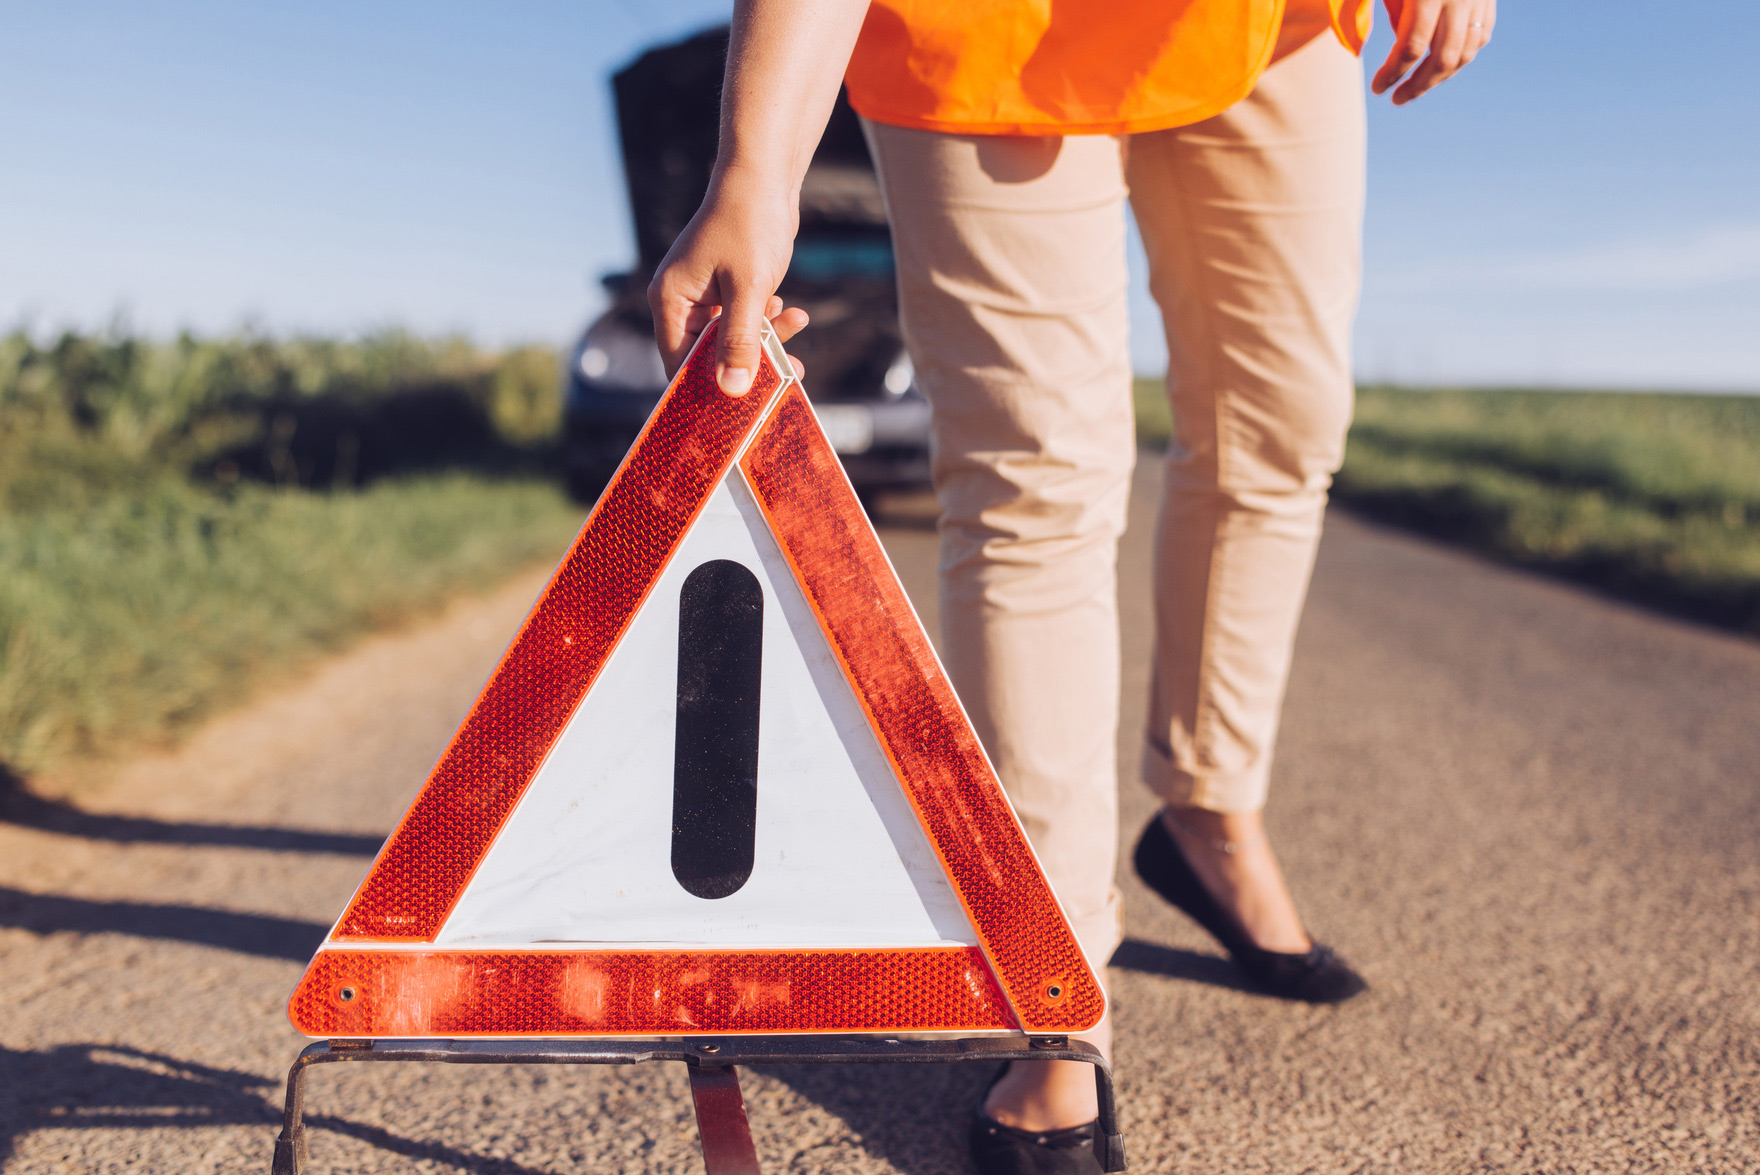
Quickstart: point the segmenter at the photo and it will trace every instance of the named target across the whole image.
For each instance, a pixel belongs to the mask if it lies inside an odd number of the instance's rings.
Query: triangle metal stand
[[[291,1067],[287,1081],[283,1128],[275,1146],[271,1175],[307,1175],[307,1148],[304,1121],[304,1077],[312,1065],[340,1062],[419,1062],[461,1064],[634,1064],[653,1061],[678,1061],[687,1065],[707,1175],[761,1175],[737,1075],[736,1065],[971,1062],[997,1064],[1018,1060],[1074,1060],[1094,1064],[1100,1114],[1096,1142],[1102,1170],[1114,1172],[1125,1170],[1124,1144],[1118,1128],[1111,1073],[1105,1058],[1089,1044],[1062,1036],[1013,1036],[947,1039],[920,1039],[800,1035],[779,1037],[724,1037],[671,1040],[592,1039],[336,1040],[315,1042],[304,1049]]]

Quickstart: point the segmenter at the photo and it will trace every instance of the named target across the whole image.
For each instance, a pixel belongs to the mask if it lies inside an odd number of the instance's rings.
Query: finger
[[[764,311],[771,296],[769,292],[750,282],[736,285],[732,279],[723,275],[721,282],[725,301],[717,338],[717,379],[722,391],[731,396],[743,395],[750,389],[760,364],[761,348],[761,333],[764,323]]]
[[[1470,64],[1476,57],[1485,44],[1485,38],[1475,29],[1469,33],[1461,54],[1460,64],[1456,71]]]
[[[797,379],[804,379],[805,367],[801,360],[790,354],[788,358],[794,369],[795,373]]]
[[[1372,81],[1372,92],[1379,95],[1392,86],[1423,58],[1430,46],[1440,12],[1440,0],[1408,0],[1403,8],[1394,46]]]
[[[721,310],[718,305],[696,302],[691,305],[684,317],[686,338],[684,347],[687,352],[702,332]]]
[[[1377,71],[1371,83],[1372,93],[1380,94],[1391,87],[1416,63],[1421,59],[1428,46],[1430,31],[1433,27],[1439,0],[1406,0],[1395,19],[1394,42],[1385,61]]]
[[[1455,74],[1463,63],[1462,58],[1471,18],[1463,11],[1450,5],[1442,10],[1433,35],[1429,54],[1411,75],[1393,94],[1392,101],[1395,106],[1409,103]]]
[[[780,341],[785,342],[799,332],[809,321],[805,311],[798,308],[787,308],[783,299],[778,295],[773,295],[766,301],[765,316],[770,322]]]
[[[700,298],[683,288],[673,269],[665,268],[656,276],[648,288],[648,300],[655,326],[656,339],[668,377],[675,373],[708,319]]]
[[[1495,22],[1495,4],[1487,4],[1469,21],[1467,38],[1462,65],[1470,63],[1491,39],[1491,29]]]
[[[798,307],[788,309],[771,315],[771,322],[779,341],[786,343],[808,325],[810,320],[806,312]]]
[[[648,291],[648,300],[653,320],[656,339],[668,377],[674,373],[681,359],[681,347],[685,335],[684,308],[678,305],[663,287],[663,279],[657,276]]]
[[[682,323],[682,344],[670,351],[663,348],[661,352],[663,364],[668,382],[675,375],[695,345],[702,332],[715,317],[720,307],[699,302],[690,304],[679,319]]]
[[[1394,106],[1401,106],[1415,99],[1443,80],[1442,72],[1438,56],[1432,55],[1426,59],[1393,93],[1391,100]]]

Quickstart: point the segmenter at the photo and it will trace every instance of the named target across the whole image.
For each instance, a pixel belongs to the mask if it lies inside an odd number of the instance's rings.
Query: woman
[[[790,261],[799,185],[844,76],[878,166],[897,249],[901,320],[919,383],[933,406],[932,463],[942,514],[941,612],[947,668],[1097,973],[1121,938],[1114,872],[1119,641],[1114,573],[1134,451],[1126,328],[1124,200],[1135,210],[1168,340],[1174,420],[1156,546],[1156,647],[1142,775],[1165,805],[1140,838],[1134,864],[1149,886],[1204,924],[1261,987],[1288,998],[1336,1002],[1364,989],[1361,978],[1306,934],[1265,835],[1261,815],[1291,647],[1352,402],[1348,335],[1356,301],[1364,161],[1360,50],[1369,22],[1368,0],[1124,0],[1107,6],[1063,0],[738,0],[730,43],[718,160],[707,198],[649,287],[660,348],[674,370],[712,314],[722,312],[717,375],[730,395],[750,387],[764,316],[786,341],[807,322],[773,295]],[[1085,1064],[1044,1062],[1011,1066],[989,1090],[973,1127],[974,1156],[982,1172],[1093,1171],[1094,1087]],[[1496,0],[1388,0],[1398,41],[1371,85],[1403,105],[1454,74],[1490,39]]]

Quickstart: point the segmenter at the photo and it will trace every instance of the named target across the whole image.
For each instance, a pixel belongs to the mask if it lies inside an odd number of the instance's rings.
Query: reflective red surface
[[[798,386],[763,420],[781,382],[766,361],[752,393],[729,399],[714,385],[712,340],[706,339],[663,400],[497,669],[296,990],[288,1008],[296,1028],[315,1036],[558,1035],[1019,1030],[1049,1033],[1080,1031],[1099,1021],[1105,999],[1064,920],[897,579]],[[372,944],[432,942],[498,832],[691,524],[755,428],[742,468],[978,931],[982,947],[786,950],[395,949]]]
[[[766,362],[746,396],[729,398],[715,385],[713,326],[667,392],[467,717],[358,890],[333,933],[336,941],[432,941],[500,828],[715,485],[722,479],[752,426],[773,399],[781,379]]]
[[[1104,996],[1061,912],[917,618],[806,399],[797,387],[788,391],[740,463],[756,496],[866,710],[962,900],[1016,1013],[1028,1032],[1073,1032],[1093,1026],[1104,1012]]]
[[[915,949],[784,951],[463,951],[420,949],[327,949],[320,952],[293,995],[288,1011],[295,1028],[313,1037],[400,1037],[490,1035],[672,1035],[700,1033],[883,1032],[1016,1028],[981,952],[974,948]]]

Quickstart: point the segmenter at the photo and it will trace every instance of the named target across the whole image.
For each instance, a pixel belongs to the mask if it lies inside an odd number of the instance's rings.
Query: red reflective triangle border
[[[775,398],[783,380],[767,362],[749,393],[736,399],[720,392],[715,377],[712,326],[672,382],[469,713],[376,860],[331,935],[335,942],[432,942],[492,843],[678,546]]]
[[[1083,1031],[1100,1021],[1106,1002],[884,551],[798,384],[789,387],[766,358],[752,392],[734,400],[715,386],[712,327],[673,382],[486,687],[299,983],[288,1006],[297,1029],[318,1037],[678,1035],[706,1033]],[[775,949],[428,948],[547,754],[706,502],[737,460],[977,932],[982,947]]]
[[[799,385],[787,391],[741,462],[755,496],[944,866],[1018,1018],[1029,1033],[1079,1032],[1099,1022],[1106,1000],[1059,906],[918,618]]]

